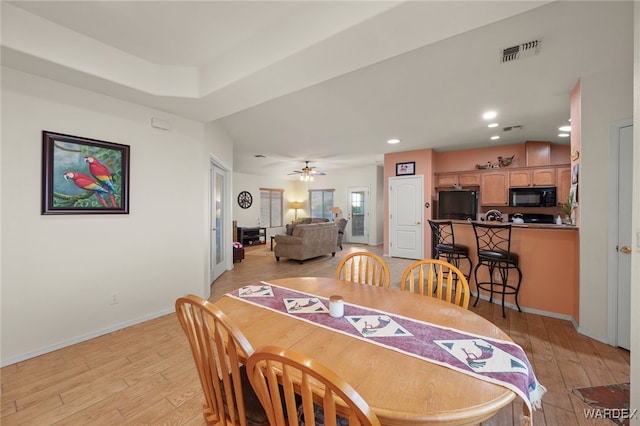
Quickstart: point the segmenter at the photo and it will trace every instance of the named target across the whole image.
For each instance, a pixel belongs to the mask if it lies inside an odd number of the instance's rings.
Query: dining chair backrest
[[[455,266],[445,261],[437,259],[423,259],[414,262],[405,269],[400,282],[400,289],[427,296],[433,297],[453,303],[466,309],[468,308],[470,293],[468,282],[464,274]]]
[[[336,278],[342,280],[389,288],[390,283],[390,275],[388,267],[385,261],[379,256],[372,252],[354,252],[345,256],[339,264],[336,271]]]
[[[246,359],[253,352],[253,348],[239,330],[223,312],[213,304],[195,295],[187,295],[176,300],[175,306],[178,319],[188,339],[204,395],[203,414],[208,425],[236,425],[267,424],[266,415],[248,380],[245,367],[241,366],[240,359]]]
[[[318,407],[323,411],[324,425],[335,426],[339,415],[348,421],[348,425],[380,425],[378,418],[361,396],[351,386],[335,373],[317,361],[287,349],[273,346],[268,346],[257,349],[248,359],[247,368],[250,381],[265,409],[271,426],[281,426],[314,425]]]

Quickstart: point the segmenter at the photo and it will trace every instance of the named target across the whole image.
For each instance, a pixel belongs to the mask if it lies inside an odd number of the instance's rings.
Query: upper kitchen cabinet
[[[480,204],[483,206],[508,206],[508,191],[509,175],[507,171],[491,171],[489,172],[485,172],[480,175]]]
[[[480,186],[480,174],[477,172],[465,172],[461,173],[446,173],[436,174],[436,188],[449,188],[453,187],[457,185],[464,187],[476,187]]]
[[[511,170],[509,173],[509,187],[551,186],[556,186],[556,168],[529,168],[525,169]]]
[[[561,167],[557,168],[557,196],[556,198],[558,205],[563,204],[568,199],[570,191],[571,185],[571,169],[568,165],[567,167]]]

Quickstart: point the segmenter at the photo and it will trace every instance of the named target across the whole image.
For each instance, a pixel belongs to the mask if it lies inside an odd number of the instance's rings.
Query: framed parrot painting
[[[43,171],[42,214],[129,214],[129,146],[115,143],[43,131]]]

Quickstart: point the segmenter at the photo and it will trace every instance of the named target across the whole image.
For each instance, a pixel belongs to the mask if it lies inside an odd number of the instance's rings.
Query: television
[[[478,195],[478,191],[474,190],[454,190],[450,191],[440,191],[438,194],[438,219],[470,220],[476,220],[477,216]]]

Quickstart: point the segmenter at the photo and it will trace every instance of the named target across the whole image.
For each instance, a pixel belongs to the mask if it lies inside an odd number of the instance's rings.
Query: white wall
[[[256,227],[258,226],[267,227],[267,238],[278,233],[284,233],[285,227],[268,228],[267,224],[260,224],[260,188],[284,189],[283,197],[284,223],[291,223],[294,216],[294,211],[287,208],[295,193],[295,182],[283,178],[234,173],[233,176],[233,183],[232,200],[233,210],[232,219],[237,221],[237,226],[242,227]],[[246,209],[241,208],[238,204],[237,200],[238,194],[242,191],[247,191],[252,194],[253,201],[252,205]],[[301,215],[300,209],[297,216]]]
[[[9,69],[2,68],[1,212],[2,364],[5,365],[173,311],[174,299],[187,293],[203,294],[208,285],[203,247],[207,246],[206,221],[206,185],[208,173],[202,154],[217,146],[215,132],[210,132],[207,147],[203,146],[204,126],[199,123]],[[40,215],[41,185],[42,130],[46,130],[130,145],[130,215]],[[168,133],[150,127],[151,116],[171,121],[172,129]],[[113,293],[118,294],[119,304],[110,305]]]
[[[580,186],[584,191],[579,190],[580,222],[580,331],[601,341],[607,342],[607,304],[602,302],[607,300],[608,282],[608,271],[606,267],[608,258],[607,243],[608,192],[611,185],[609,181],[609,127],[611,123],[631,116],[633,99],[631,88],[633,84],[633,72],[631,64],[628,68],[620,69],[616,72],[581,77],[581,119]]]

